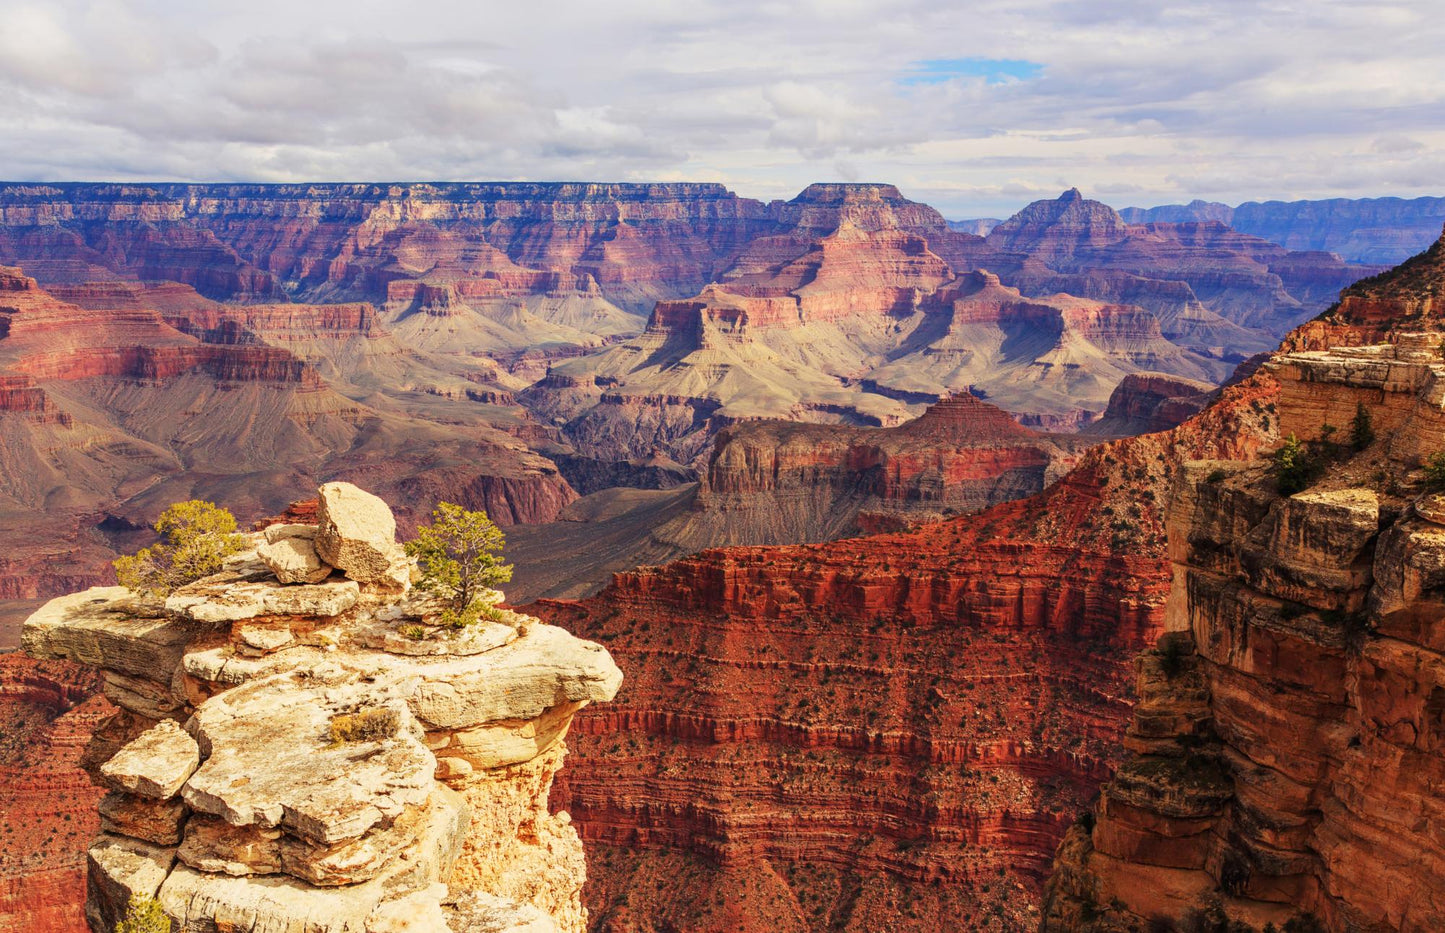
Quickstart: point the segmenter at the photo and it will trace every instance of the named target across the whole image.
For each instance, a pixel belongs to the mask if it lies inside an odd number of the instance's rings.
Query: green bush
[[[1299,439],[1292,432],[1274,456],[1278,492],[1284,496],[1290,496],[1302,491],[1308,487],[1317,475],[1318,463],[1316,459]]]
[[[439,594],[449,604],[438,620],[443,624],[459,628],[474,623],[483,617],[496,618],[493,608],[481,602],[482,593],[510,580],[513,567],[503,563],[501,553],[505,542],[504,535],[483,511],[468,511],[455,504],[441,502],[432,513],[432,524],[418,528],[417,538],[405,545],[407,554],[417,559],[422,578],[418,588]]]
[[[226,558],[245,548],[245,537],[236,533],[236,520],[230,512],[209,502],[191,500],[173,504],[164,511],[153,526],[162,539],[160,543],[114,561],[118,582],[139,595],[163,598],[177,588],[220,571]]]
[[[1376,436],[1374,431],[1370,411],[1361,403],[1357,403],[1357,409],[1354,417],[1351,422],[1350,446],[1354,451],[1359,452],[1370,446],[1374,441]]]
[[[170,933],[172,927],[170,918],[163,910],[159,901],[152,897],[134,893],[129,900],[125,917],[116,925],[114,933]]]
[[[1423,466],[1425,473],[1427,485],[1432,489],[1438,490],[1445,489],[1445,452],[1436,452],[1425,459]]]

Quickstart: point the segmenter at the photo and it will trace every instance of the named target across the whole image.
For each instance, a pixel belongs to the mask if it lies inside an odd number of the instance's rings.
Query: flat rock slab
[[[411,711],[430,728],[463,729],[503,720],[531,720],[559,704],[612,700],[621,684],[622,674],[606,650],[599,645],[579,639],[557,626],[531,625],[526,635],[504,646],[472,657],[449,659],[396,658],[387,668],[389,677],[408,682],[405,691]]]
[[[99,768],[102,781],[112,789],[158,800],[166,800],[175,796],[196,770],[200,760],[198,743],[174,720],[164,720],[126,745]]]
[[[168,617],[158,606],[141,601],[123,587],[97,587],[51,600],[26,619],[22,634],[22,650],[35,658],[67,660],[144,679],[152,679],[175,670],[188,642],[198,629],[195,623]]]
[[[355,605],[360,595],[359,585],[353,581],[338,581],[309,585],[284,585],[274,581],[240,581],[219,574],[177,590],[166,601],[166,610],[200,622],[213,623],[240,621],[265,616],[334,617]]]
[[[511,643],[519,637],[517,629],[512,626],[488,621],[480,621],[457,631],[442,629],[429,631],[425,638],[413,638],[406,634],[407,625],[377,621],[358,627],[352,634],[352,638],[359,644],[393,654],[419,657],[470,656],[480,654]]]
[[[399,700],[388,700],[379,685],[351,680],[327,686],[320,676],[309,672],[274,675],[230,690],[201,704],[187,725],[208,758],[183,789],[183,797],[194,810],[219,816],[234,825],[282,826],[297,835],[325,845],[357,837],[382,820],[393,819],[427,799],[436,761],[423,742],[423,732]],[[333,743],[330,731],[332,715],[383,705],[396,710],[401,727],[395,736],[371,741]]]

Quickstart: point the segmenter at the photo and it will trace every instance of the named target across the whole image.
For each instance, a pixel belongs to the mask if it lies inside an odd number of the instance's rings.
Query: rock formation
[[[223,572],[177,589],[161,603],[141,601],[122,588],[96,588],[52,600],[26,621],[22,645],[35,658],[79,662],[103,671],[106,696],[119,710],[94,733],[88,755],[107,794],[99,805],[101,833],[89,850],[87,917],[94,930],[110,930],[135,895],[155,898],[181,929],[360,931],[519,929],[583,932],[587,922],[580,898],[585,869],[580,841],[566,814],[547,812],[547,792],[565,754],[564,739],[574,714],[593,701],[612,699],[623,677],[605,650],[533,618],[495,607],[502,594],[493,592],[482,621],[455,631],[428,622],[440,605],[410,585],[386,504],[354,487],[334,482],[320,489],[319,525],[285,525],[281,534],[254,533],[251,549],[229,560]],[[337,570],[318,582],[282,583],[265,545],[306,540]]]
[[[1103,417],[1081,430],[1080,434],[1106,436],[1126,436],[1165,430],[1175,427],[1202,410],[1212,397],[1215,387],[1209,384],[1156,373],[1133,373],[1122,379],[1111,395]]]
[[[932,930],[992,922],[1017,929],[1037,922],[1040,886],[1057,841],[1118,760],[1129,708],[1128,661],[1162,629],[1168,572],[1159,508],[1175,463],[1201,456],[1249,456],[1272,434],[1274,381],[1261,375],[1224,391],[1222,401],[1175,431],[1106,444],[1087,451],[1067,477],[1040,495],[909,531],[810,546],[718,549],[662,567],[619,574],[604,592],[579,602],[542,601],[528,610],[605,643],[628,668],[628,684],[605,714],[583,713],[574,730],[574,755],[553,802],[571,812],[590,850],[588,899],[600,930]]]
[[[1440,280],[1439,247],[1346,294],[1338,308],[1294,334],[1286,345],[1312,348],[1279,353],[1265,367],[1279,383],[1279,431],[1315,445],[1316,469],[1305,476],[1302,491],[1281,495],[1279,469],[1249,457],[1188,463],[1179,476],[1168,519],[1173,582],[1162,641],[1137,664],[1139,704],[1124,744],[1135,755],[1104,789],[1095,815],[1069,832],[1058,853],[1047,901],[1046,930],[1139,930],[1197,921],[1331,931],[1438,931],[1445,913],[1445,846],[1441,839],[1442,722],[1445,519],[1431,475],[1419,467],[1445,448],[1445,367],[1436,301]],[[1389,342],[1360,347],[1370,335]]]

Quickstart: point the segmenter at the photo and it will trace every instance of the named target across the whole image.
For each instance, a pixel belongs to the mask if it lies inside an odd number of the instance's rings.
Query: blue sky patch
[[[1024,60],[994,59],[975,57],[920,60],[912,62],[898,81],[904,85],[937,84],[961,78],[984,78],[987,84],[995,85],[1017,80],[1028,80],[1040,75],[1044,67],[1039,63]]]

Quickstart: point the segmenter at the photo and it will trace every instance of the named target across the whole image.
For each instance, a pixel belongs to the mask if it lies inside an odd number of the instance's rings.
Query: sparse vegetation
[[[331,716],[329,730],[333,745],[381,740],[395,736],[400,728],[400,717],[397,710],[390,707],[376,706],[349,713],[339,713]]]
[[[1158,648],[1159,667],[1167,679],[1172,680],[1183,671],[1189,656],[1188,648],[1183,638],[1176,637],[1171,633],[1161,638]]]
[[[161,542],[114,561],[118,582],[139,595],[163,599],[177,588],[220,571],[226,558],[245,548],[245,537],[236,533],[236,520],[230,512],[210,502],[191,500],[170,505],[152,527],[163,538]]]
[[[407,554],[417,559],[423,577],[418,587],[435,592],[449,603],[438,621],[458,629],[484,618],[496,618],[495,609],[481,600],[483,592],[511,579],[512,566],[503,563],[501,553],[505,542],[504,535],[483,511],[469,511],[451,503],[440,503],[432,514],[432,523],[418,529],[417,537],[405,545]]]
[[[430,632],[426,627],[419,625],[410,625],[405,627],[401,630],[401,634],[410,639],[418,641],[425,640],[430,636]]]
[[[1350,431],[1350,447],[1357,452],[1364,450],[1374,442],[1376,436],[1373,427],[1371,414],[1363,403],[1358,403],[1355,415],[1351,422]]]
[[[1436,452],[1425,459],[1423,466],[1427,486],[1433,490],[1445,490],[1445,452]]]
[[[1282,496],[1291,496],[1306,489],[1316,477],[1319,469],[1319,461],[1298,438],[1295,434],[1291,433],[1273,457],[1278,491]]]
[[[115,933],[170,933],[172,927],[170,918],[163,910],[159,901],[154,898],[140,894],[133,894],[129,900],[125,915],[115,927]]]
[[[1218,484],[1228,477],[1226,471],[1222,469],[1215,469],[1209,473],[1206,479],[1206,483],[1213,484]]]

